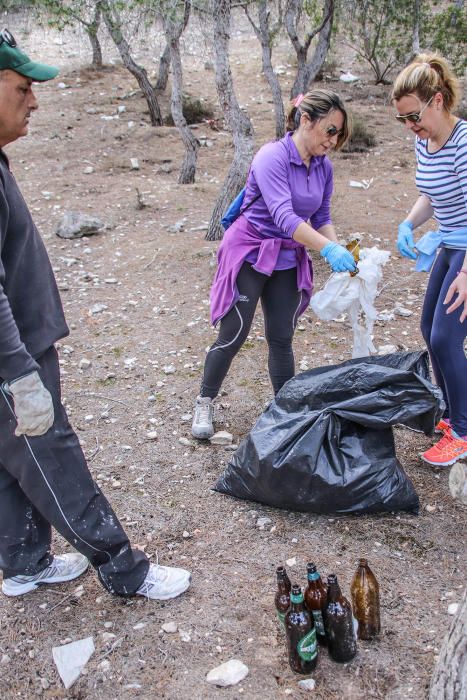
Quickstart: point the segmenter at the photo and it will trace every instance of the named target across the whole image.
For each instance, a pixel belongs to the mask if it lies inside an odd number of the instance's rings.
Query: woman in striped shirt
[[[447,61],[437,54],[420,54],[398,76],[394,85],[392,99],[399,113],[395,117],[415,135],[417,167],[416,182],[420,195],[406,218],[399,226],[397,243],[399,251],[403,256],[416,260],[416,270],[431,271],[421,318],[421,329],[429,351],[436,382],[442,390],[446,405],[445,417],[436,428],[444,434],[441,440],[422,455],[424,461],[439,467],[447,466],[462,458],[467,458],[467,360],[465,347],[467,326],[467,122],[455,116],[454,111],[459,101],[460,91],[458,83]],[[428,232],[415,244],[412,231],[431,218],[435,219],[439,230]]]

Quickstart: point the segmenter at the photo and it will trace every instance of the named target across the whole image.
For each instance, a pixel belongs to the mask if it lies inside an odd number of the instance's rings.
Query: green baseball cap
[[[42,82],[50,80],[57,76],[59,72],[58,68],[44,64],[34,62],[16,46],[16,42],[7,29],[0,32],[0,70],[9,69],[14,71],[37,82]]]

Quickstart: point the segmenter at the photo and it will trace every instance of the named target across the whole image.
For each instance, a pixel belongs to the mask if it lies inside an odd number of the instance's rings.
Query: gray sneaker
[[[193,422],[192,423],[192,436],[198,439],[209,439],[214,433],[213,421],[214,409],[214,405],[213,400],[209,397],[204,397],[198,396],[196,400]]]
[[[2,592],[8,596],[18,596],[30,592],[43,585],[65,582],[75,579],[85,572],[89,564],[88,558],[78,553],[66,553],[66,554],[54,556],[52,563],[46,568],[37,574],[32,576],[20,575],[4,579],[2,585]]]

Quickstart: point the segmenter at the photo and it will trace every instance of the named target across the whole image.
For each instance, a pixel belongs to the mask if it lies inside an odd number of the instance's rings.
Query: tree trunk
[[[306,90],[310,90],[310,84],[315,80],[325,61],[330,47],[334,14],[334,0],[325,0],[324,8],[323,12],[325,19],[324,25],[319,33],[319,39],[313,55],[306,68]]]
[[[420,4],[421,0],[414,0],[414,22],[413,26],[412,47],[412,55],[414,56],[420,53]]]
[[[183,72],[180,51],[179,40],[182,33],[187,24],[191,8],[191,0],[184,0],[184,16],[177,21],[176,8],[163,6],[163,22],[167,43],[170,49],[170,60],[172,67],[172,82],[171,111],[175,126],[177,127],[185,147],[185,154],[178,180],[178,184],[189,184],[194,182],[196,169],[198,147],[198,143],[188,126],[183,113]]]
[[[169,44],[167,43],[162,54],[160,58],[159,65],[158,78],[155,87],[156,90],[163,92],[165,91],[167,87],[170,67],[170,53],[171,53]]]
[[[458,611],[443,642],[439,656],[431,680],[429,700],[459,700],[467,697],[467,591],[464,591],[464,595]]]
[[[268,0],[260,0],[258,10],[259,26],[256,25],[249,12],[248,4],[244,8],[245,12],[250,22],[261,45],[262,53],[262,69],[270,88],[273,100],[275,117],[275,128],[276,138],[279,139],[283,137],[285,132],[285,115],[281,88],[280,83],[273,67],[272,60],[272,48],[275,32],[271,29],[269,20],[270,14],[268,10]]]
[[[96,69],[101,69],[103,65],[102,49],[98,37],[98,33],[101,21],[101,6],[100,2],[97,2],[95,8],[93,20],[90,24],[85,27],[91,44],[92,52],[92,67]]]
[[[145,69],[137,64],[132,57],[128,43],[124,37],[121,28],[121,21],[119,16],[115,7],[111,7],[108,0],[102,0],[101,6],[105,23],[112,38],[118,49],[124,65],[132,74],[136,79],[142,91],[148,105],[151,122],[152,125],[162,125],[162,116],[155,92],[150,82]]]
[[[219,102],[224,114],[228,126],[232,133],[234,148],[234,157],[230,169],[214,207],[206,237],[207,240],[218,240],[222,238],[223,232],[220,220],[230,202],[239,192],[245,183],[254,148],[254,133],[250,118],[239,106],[234,89],[229,59],[231,0],[211,0],[211,5],[214,23],[215,78]]]
[[[298,34],[298,25],[302,23],[303,5],[303,0],[289,0],[284,18],[287,32],[295,50],[297,59],[297,73],[290,95],[291,99],[302,93],[306,92],[309,84],[314,78],[324,62],[329,48],[334,10],[334,0],[324,0],[322,23],[305,36],[302,43]],[[307,63],[307,55],[312,40],[317,34],[321,36],[310,64]]]

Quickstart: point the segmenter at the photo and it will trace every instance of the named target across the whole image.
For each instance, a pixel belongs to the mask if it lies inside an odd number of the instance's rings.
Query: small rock
[[[264,530],[265,526],[266,526],[272,523],[271,519],[267,517],[261,517],[257,519],[256,525],[259,529]]]
[[[183,630],[179,630],[179,635],[182,642],[190,642],[191,640],[191,636],[189,633],[189,632]]]
[[[106,643],[114,639],[117,636],[113,633],[107,632],[105,632],[101,634],[102,640]]]
[[[305,679],[298,681],[298,686],[302,689],[306,691],[310,691],[314,690],[316,684],[314,679],[310,678],[309,679]]]
[[[5,665],[9,663],[10,663],[11,658],[10,657],[8,654],[4,653],[1,658],[0,663],[0,664]]]
[[[172,621],[170,622],[164,623],[161,628],[165,633],[172,634],[177,632],[178,630],[178,624]]]
[[[139,167],[139,162],[137,158],[130,158],[130,169],[133,170],[139,170],[140,166]]]
[[[193,416],[192,415],[191,413],[186,413],[188,414],[183,414],[181,417],[181,421],[186,422],[187,422],[191,421]]]
[[[79,363],[79,367],[80,369],[85,370],[91,367],[92,363],[92,361],[87,358],[82,358]]]
[[[413,313],[412,311],[404,307],[400,306],[396,306],[394,310],[395,314],[400,316],[403,317],[409,317],[414,314]]]
[[[162,369],[165,374],[172,374],[176,372],[176,370],[175,366],[171,365],[167,365],[162,367]]]
[[[50,683],[47,678],[41,678],[40,680],[40,684],[42,689],[47,690],[50,688]]]
[[[146,438],[149,440],[156,440],[158,436],[158,435],[157,431],[150,431],[146,434]]]
[[[106,227],[103,221],[96,217],[71,211],[66,211],[55,232],[57,236],[67,239],[73,239],[96,234],[104,230]]]
[[[210,439],[211,444],[218,445],[230,445],[233,441],[233,435],[226,431],[217,431]]]
[[[286,565],[290,567],[291,567],[295,566],[297,562],[296,561],[296,557],[294,557],[286,560]]]
[[[113,622],[111,621],[107,621],[105,622],[104,623],[104,628],[108,629],[113,627]]]
[[[241,681],[248,675],[249,671],[248,667],[240,661],[236,659],[231,659],[208,672],[206,679],[208,683],[222,687],[226,687],[238,684]]]
[[[186,446],[192,446],[193,443],[188,439],[184,437],[180,437],[178,441],[179,443],[180,444]]]
[[[450,604],[449,605],[447,611],[449,615],[456,615],[458,611],[459,607],[459,604],[457,603],[452,603]]]
[[[104,659],[98,666],[101,671],[105,672],[110,670],[111,665],[109,660],[108,659]]]
[[[426,505],[425,508],[426,511],[430,513],[432,513],[436,511],[436,506],[430,505]]]
[[[190,533],[189,532],[185,530],[186,531],[183,531],[182,537],[185,539],[187,539],[191,537]]]
[[[133,626],[134,631],[135,630],[139,630],[145,628],[147,624],[147,622],[140,622]]]
[[[95,315],[100,313],[108,308],[109,307],[105,304],[101,303],[97,303],[92,306],[89,310],[90,315]]]
[[[378,355],[382,355],[391,354],[397,352],[397,348],[395,345],[389,344],[387,345],[383,345],[378,348]]]
[[[88,166],[83,170],[83,174],[93,174],[94,172],[94,168],[92,166]]]

